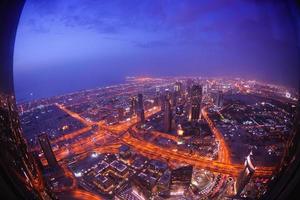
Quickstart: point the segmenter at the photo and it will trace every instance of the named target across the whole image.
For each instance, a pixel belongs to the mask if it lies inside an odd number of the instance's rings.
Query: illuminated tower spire
[[[247,184],[248,184],[254,173],[256,168],[255,167],[252,162],[252,154],[253,156],[252,150],[249,155],[246,158],[244,165],[245,166],[244,169],[239,176],[237,181],[236,184],[236,195],[239,196],[244,189]]]

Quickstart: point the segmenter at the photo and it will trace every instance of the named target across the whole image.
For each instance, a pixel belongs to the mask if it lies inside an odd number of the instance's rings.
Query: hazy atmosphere
[[[298,83],[299,49],[296,25],[299,18],[288,3],[269,3],[269,1],[242,1],[238,3],[229,0],[217,1],[153,1],[123,1],[119,0],[109,1],[75,0],[66,1],[28,0],[25,5],[20,21],[15,45],[14,68],[16,93],[19,101],[47,97],[77,90],[123,82],[126,76],[179,76],[183,75],[212,76],[238,76],[294,86]]]

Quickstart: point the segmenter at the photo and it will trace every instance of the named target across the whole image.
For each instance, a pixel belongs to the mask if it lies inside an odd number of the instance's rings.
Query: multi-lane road
[[[74,195],[84,195],[88,198],[90,194],[83,193],[78,190],[76,186],[76,181],[68,169],[67,163],[63,160],[71,155],[81,155],[86,154],[92,151],[103,152],[107,152],[112,151],[117,152],[117,148],[120,146],[120,142],[125,143],[138,152],[150,158],[157,159],[163,159],[172,162],[191,164],[191,165],[214,172],[229,175],[235,177],[243,170],[244,166],[241,164],[232,163],[228,146],[225,141],[223,136],[209,117],[207,113],[206,108],[202,109],[202,115],[207,122],[217,141],[219,141],[219,146],[218,159],[214,160],[208,157],[201,156],[197,154],[192,155],[188,153],[172,149],[168,149],[154,144],[150,142],[136,138],[132,135],[141,134],[135,125],[138,123],[136,115],[130,119],[115,125],[108,126],[103,121],[97,122],[92,122],[87,120],[76,113],[59,104],[56,104],[59,108],[84,124],[85,128],[73,132],[67,135],[62,136],[52,141],[54,143],[76,138],[87,131],[91,130],[94,125],[98,126],[99,130],[95,133],[77,140],[73,140],[67,147],[60,148],[54,151],[56,157],[60,162],[65,172],[66,176],[72,178],[74,183],[69,189],[75,191]],[[270,167],[258,166],[253,176],[262,177],[268,177],[272,175],[274,168]],[[148,118],[161,110],[157,107],[155,107],[145,112],[145,117]],[[152,132],[156,136],[164,133]],[[169,139],[174,139],[176,142],[176,135]]]

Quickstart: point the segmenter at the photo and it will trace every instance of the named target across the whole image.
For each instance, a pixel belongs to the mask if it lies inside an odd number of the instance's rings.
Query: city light
[[[291,117],[288,112],[277,107],[276,101],[271,101],[267,98],[257,98],[261,87],[249,85],[250,93],[241,89],[236,81],[232,81],[222,92],[215,92],[211,86],[204,95],[201,91],[201,84],[197,84],[187,95],[193,92],[193,98],[183,96],[184,92],[176,93],[181,95],[177,100],[163,97],[164,101],[152,101],[144,100],[139,105],[139,112],[144,110],[144,118],[130,106],[122,121],[115,116],[121,109],[135,95],[129,88],[133,91],[141,90],[144,84],[133,82],[126,86],[122,85],[125,95],[119,98],[119,101],[103,101],[103,105],[109,106],[112,112],[101,118],[94,114],[104,112],[100,105],[96,109],[84,109],[80,114],[76,110],[82,105],[76,101],[69,105],[57,103],[57,99],[53,98],[53,107],[43,107],[44,110],[38,110],[30,109],[30,113],[35,111],[32,120],[40,120],[40,112],[47,113],[47,109],[55,110],[61,117],[61,113],[67,113],[68,121],[59,127],[68,126],[69,133],[65,134],[62,129],[57,129],[54,123],[48,128],[56,138],[51,140],[51,147],[44,141],[45,146],[43,150],[49,153],[38,152],[43,163],[52,162],[52,166],[56,165],[51,154],[51,150],[63,168],[66,176],[72,180],[72,188],[79,184],[77,178],[84,184],[91,185],[103,193],[113,196],[126,194],[135,196],[140,199],[148,199],[142,189],[121,191],[123,192],[116,194],[117,189],[122,188],[121,182],[135,184],[130,174],[136,175],[141,183],[153,184],[158,186],[164,172],[159,170],[162,166],[165,171],[173,172],[174,186],[169,190],[171,196],[185,196],[187,188],[196,187],[199,191],[194,194],[198,197],[220,194],[224,190],[228,191],[227,195],[240,193],[241,189],[249,187],[248,182],[255,181],[260,184],[268,184],[255,178],[266,178],[273,175],[276,166],[253,165],[257,159],[264,164],[266,156],[275,156],[279,159],[280,149],[276,148],[276,139],[271,146],[266,145],[262,151],[256,145],[248,144],[253,150],[258,151],[264,156],[258,157],[253,151],[248,155],[243,155],[240,150],[232,147],[231,141],[238,140],[245,140],[245,135],[252,137],[268,137],[270,132],[279,133],[283,130],[287,130],[287,124]],[[184,164],[190,164],[193,170],[205,170],[202,175],[195,179],[180,176],[184,171],[174,175],[174,166]],[[92,105],[94,101],[93,96],[120,96],[119,87],[109,87],[100,92],[96,90],[89,90],[91,97],[87,98]],[[172,89],[175,83],[160,79],[160,83],[153,82],[152,84],[166,87],[168,93],[172,93]],[[156,98],[157,92],[150,89],[145,91],[148,98]],[[222,87],[224,79],[214,81],[216,89]],[[256,100],[250,103],[242,101],[246,96]],[[246,181],[237,183],[242,171]],[[66,185],[65,188],[57,188],[56,191],[64,191],[71,187]],[[243,99],[238,101],[226,100],[231,97]],[[233,181],[223,184],[230,177],[234,177]],[[276,123],[277,118],[282,119],[279,127]],[[233,156],[240,161],[236,163],[232,161]],[[158,161],[164,164],[150,164]],[[139,186],[127,186],[132,189]],[[294,101],[288,97],[286,101]],[[61,122],[59,116],[56,123]],[[139,94],[140,99],[146,98]],[[283,95],[280,90],[277,95]],[[170,176],[169,184],[173,181]],[[117,180],[125,180],[116,182],[113,177]],[[87,105],[85,100],[83,106]],[[229,95],[227,89],[231,91]],[[88,159],[89,155],[93,159]],[[53,183],[55,188],[57,183]],[[237,184],[235,189],[233,184]],[[176,182],[177,178],[180,182]]]
[[[82,175],[82,173],[81,172],[77,172],[73,174],[76,176],[74,177],[81,177]]]
[[[98,153],[94,152],[93,152],[91,156],[93,158],[97,158],[98,157]]]

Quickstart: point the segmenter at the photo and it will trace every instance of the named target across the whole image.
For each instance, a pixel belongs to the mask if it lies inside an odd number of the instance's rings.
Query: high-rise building
[[[53,151],[47,134],[42,134],[38,136],[38,138],[39,142],[42,149],[45,157],[48,163],[48,166],[52,169],[58,168],[59,166]]]
[[[171,95],[171,106],[174,107],[176,106],[178,102],[179,94],[178,94],[175,92],[174,91]]]
[[[191,182],[193,170],[193,166],[192,165],[188,165],[188,166],[181,167],[173,170],[171,171],[170,186],[170,194],[175,196],[178,195],[183,195],[185,191],[189,188]]]
[[[169,188],[171,174],[170,170],[165,170],[161,176],[158,180],[156,185],[157,187],[157,191],[159,195],[159,196],[167,198],[169,196],[170,192],[170,186]]]
[[[121,107],[119,107],[118,110],[118,120],[120,121],[124,120],[124,109]]]
[[[208,92],[208,84],[204,84],[203,87],[203,94],[209,93]]]
[[[166,107],[165,102],[166,104],[166,98],[170,100],[171,98],[171,94],[169,90],[167,89],[163,92],[165,93],[162,93],[160,97],[161,111],[164,111]]]
[[[165,105],[164,112],[164,131],[167,132],[171,131],[172,127],[172,110],[170,100],[166,95],[165,100],[164,107]]]
[[[182,83],[178,81],[177,81],[174,86],[174,92],[178,94],[179,95],[181,95],[182,91]]]
[[[240,174],[237,180],[236,185],[236,195],[239,197],[245,187],[249,182],[255,171],[255,168],[252,162],[252,152],[250,152],[250,153],[246,158],[244,165],[244,169]]]
[[[200,117],[201,106],[202,98],[202,87],[199,85],[193,85],[191,91],[191,101],[190,116],[190,120],[193,121],[198,120]]]
[[[215,105],[218,107],[222,107],[223,105],[223,96],[224,96],[222,91],[218,91],[215,96]]]
[[[145,123],[144,107],[143,104],[143,96],[140,92],[138,95],[138,105],[137,103],[138,107],[137,112],[139,122],[143,124],[144,123]]]
[[[160,92],[160,88],[158,87],[156,87],[156,91],[154,99],[154,104],[155,106],[159,106],[160,104],[160,96],[161,96]]]
[[[141,110],[143,109],[143,94],[139,93],[138,96],[138,109]]]
[[[137,108],[137,101],[136,97],[131,97],[130,100],[130,113],[132,114],[136,114]]]
[[[160,99],[160,103],[161,111],[164,111],[165,109],[165,101],[166,103],[165,99],[165,95],[161,94]]]
[[[189,79],[186,81],[186,89],[189,95],[190,95],[193,82],[193,80]]]

